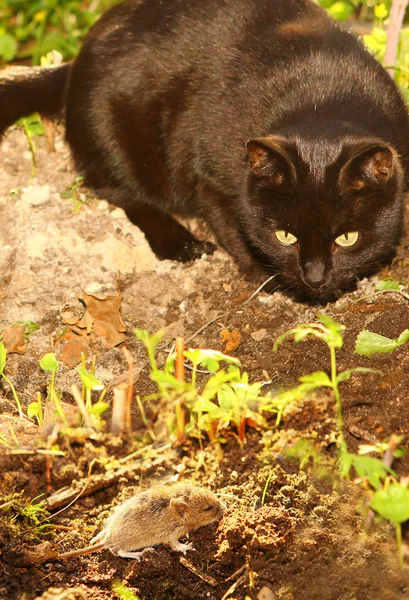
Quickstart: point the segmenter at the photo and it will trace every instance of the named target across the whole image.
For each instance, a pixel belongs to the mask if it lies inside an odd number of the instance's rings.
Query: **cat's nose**
[[[326,271],[325,264],[319,261],[309,261],[304,264],[303,274],[304,276],[304,281],[310,286],[314,288],[318,288],[325,283],[326,279]]]

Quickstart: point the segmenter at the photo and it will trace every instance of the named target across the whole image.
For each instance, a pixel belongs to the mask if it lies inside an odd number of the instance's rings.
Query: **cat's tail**
[[[56,67],[11,67],[0,72],[0,135],[19,118],[37,112],[44,116],[51,117],[58,114],[63,109],[66,90],[71,64],[67,63]]]

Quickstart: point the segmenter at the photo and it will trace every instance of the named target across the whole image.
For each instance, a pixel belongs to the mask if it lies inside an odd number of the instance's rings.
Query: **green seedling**
[[[34,139],[35,136],[44,135],[44,128],[41,122],[39,114],[34,114],[29,116],[21,118],[17,123],[17,125],[22,127],[25,133],[28,143],[32,159],[31,179],[34,178],[36,170],[36,149]]]
[[[320,339],[327,344],[330,354],[330,376],[323,371],[316,372],[301,378],[301,381],[309,386],[308,391],[322,387],[326,387],[331,388],[335,399],[337,425],[338,431],[338,440],[339,456],[341,472],[345,474],[349,455],[343,432],[343,420],[341,398],[339,388],[339,384],[348,380],[354,372],[380,372],[367,368],[359,368],[350,369],[337,373],[336,352],[343,344],[343,336],[344,326],[334,321],[330,316],[322,315],[318,315],[319,323],[312,323],[302,324],[297,327],[290,330],[279,337],[274,344],[273,350],[276,351],[281,343],[289,337],[293,337],[295,342],[301,342],[310,336]]]
[[[61,393],[55,386],[55,375],[59,369],[59,365],[54,353],[47,353],[40,361],[40,366],[42,370],[47,372],[51,372],[51,381],[47,387],[48,397],[50,401],[54,403],[59,416],[64,425],[67,426],[68,422],[63,410],[60,399]]]
[[[78,176],[71,185],[67,187],[65,191],[61,193],[61,198],[68,199],[72,199],[73,203],[73,212],[78,213],[83,205],[88,203],[89,199],[86,195],[81,193],[80,189],[83,183],[84,179],[82,176]]]
[[[107,390],[97,377],[93,373],[88,371],[85,367],[80,367],[76,370],[80,376],[82,384],[83,394],[85,394],[85,407],[91,418],[92,423],[97,429],[101,429],[104,423],[101,419],[102,414],[109,408],[109,404],[103,401]],[[102,391],[97,402],[93,404],[92,403],[91,395],[92,391]]]
[[[176,419],[178,439],[183,438],[182,425],[179,413],[183,409],[182,405],[188,408],[192,417],[191,429],[206,433],[212,441],[223,441],[218,435],[231,424],[235,426],[240,444],[245,441],[245,426],[266,426],[265,421],[259,412],[266,401],[260,396],[261,383],[249,384],[247,374],[240,371],[240,361],[219,351],[207,349],[190,349],[183,352],[184,358],[191,363],[191,381],[180,380],[175,375],[175,354],[170,354],[162,370],[158,368],[155,352],[163,337],[162,331],[151,336],[147,331],[135,330],[136,335],[146,347],[151,367],[151,379],[157,384],[159,393],[151,395],[148,399],[161,398],[174,403],[179,409]],[[197,379],[199,368],[206,370],[210,377],[200,390]],[[222,363],[227,364],[227,369],[221,368]]]
[[[354,352],[363,356],[370,357],[374,354],[390,353],[399,347],[405,344],[409,339],[409,329],[407,329],[402,332],[398,338],[393,339],[371,332],[368,330],[364,330],[359,333],[357,337]]]
[[[112,585],[113,590],[121,600],[139,600],[139,597],[137,596],[123,584],[118,581],[115,581]]]
[[[44,416],[42,404],[42,398],[40,392],[37,392],[37,400],[29,404],[27,408],[27,415],[31,418],[36,418],[37,422],[40,427],[44,424]]]
[[[7,351],[3,343],[4,342],[0,342],[0,375],[9,385],[13,395],[19,414],[22,419],[23,413],[22,406],[15,388],[13,384],[9,378],[5,375],[4,370],[6,365]]]
[[[190,405],[191,410],[197,414],[197,427],[208,434],[210,439],[215,439],[218,434],[232,423],[236,427],[238,439],[242,445],[245,441],[245,426],[255,427],[259,426],[266,427],[266,422],[260,413],[267,401],[266,399],[261,397],[261,383],[248,384],[248,373],[242,373],[236,365],[230,365],[227,370],[218,370],[208,381],[201,392]],[[186,352],[187,358],[190,352]]]
[[[40,325],[32,321],[26,321],[24,322],[16,322],[11,326],[15,327],[20,326],[20,327],[24,326],[25,328],[24,333],[24,337],[27,343],[28,342],[30,341],[29,336],[36,331],[40,329]]]
[[[383,487],[375,492],[370,503],[371,508],[374,510],[383,518],[394,524],[396,533],[399,561],[399,566],[403,567],[402,525],[402,523],[409,520],[409,500],[408,479],[399,481],[387,476]]]

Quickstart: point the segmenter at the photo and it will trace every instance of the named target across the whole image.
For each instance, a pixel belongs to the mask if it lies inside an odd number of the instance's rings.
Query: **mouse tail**
[[[57,67],[11,67],[0,73],[0,136],[10,126],[21,117],[37,112],[46,117],[52,117],[61,112],[64,106],[65,96],[71,64],[67,63]]]
[[[105,547],[103,543],[98,543],[100,544],[95,544],[82,549],[75,550],[59,554],[56,558],[59,560],[61,559],[65,559],[88,554],[101,550]]]

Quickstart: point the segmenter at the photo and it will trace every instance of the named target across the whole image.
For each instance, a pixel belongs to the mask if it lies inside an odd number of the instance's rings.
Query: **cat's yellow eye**
[[[355,231],[353,232],[348,232],[343,234],[335,239],[335,243],[339,246],[344,248],[353,246],[357,242],[359,237],[359,233]]]
[[[296,236],[295,236],[289,232],[284,230],[280,230],[276,229],[274,233],[278,241],[282,244],[288,246],[295,244],[298,240]]]

